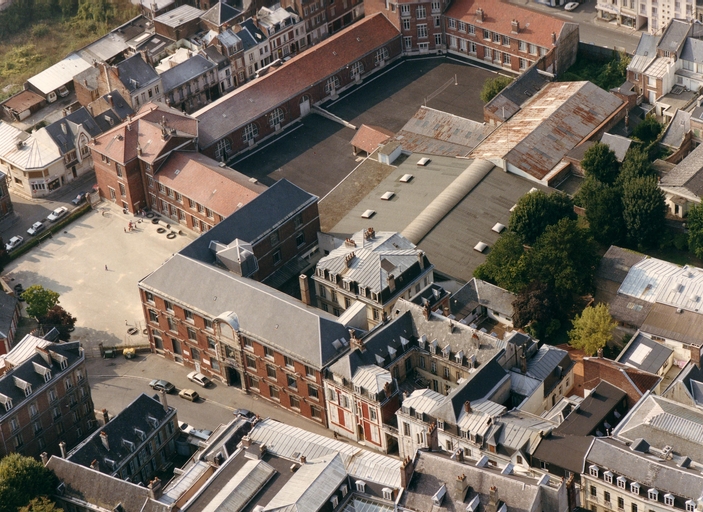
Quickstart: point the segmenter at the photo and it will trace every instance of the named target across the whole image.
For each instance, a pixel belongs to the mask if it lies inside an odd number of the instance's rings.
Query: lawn
[[[626,55],[619,55],[610,60],[599,61],[579,54],[575,63],[560,77],[559,81],[565,82],[570,81],[589,81],[597,85],[607,91],[615,87],[619,87],[622,83],[626,81],[626,69],[631,59]]]

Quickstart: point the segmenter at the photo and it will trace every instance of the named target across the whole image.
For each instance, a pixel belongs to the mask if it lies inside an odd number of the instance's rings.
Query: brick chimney
[[[557,36],[555,32],[552,32],[551,36],[552,40],[552,44],[556,44],[557,40]]]
[[[169,407],[167,401],[166,393],[164,389],[159,392],[159,399],[163,407],[165,412],[169,413]]]
[[[464,406],[464,411],[467,413],[471,413],[472,411],[471,406],[471,402],[469,401],[465,401]]]
[[[439,451],[438,429],[436,423],[433,422],[429,427],[427,435],[428,443],[428,449],[431,451]]]
[[[90,468],[96,470],[98,470],[98,463],[97,459],[94,459],[90,464]]]
[[[496,486],[491,486],[489,492],[489,502],[486,508],[487,512],[498,512],[499,508],[498,491]]]
[[[524,352],[520,354],[519,362],[520,364],[520,370],[522,374],[526,374],[527,372],[527,366],[526,357],[524,353]]]
[[[301,455],[300,458],[300,463],[302,464],[306,464],[307,460],[306,456],[305,455]]]
[[[391,273],[389,273],[387,277],[387,282],[389,289],[391,293],[394,293],[396,288],[395,283],[395,276]]]
[[[108,423],[109,421],[109,415],[108,410],[104,408],[101,412],[102,416],[103,425]]]
[[[162,494],[162,489],[163,489],[161,481],[157,476],[152,480],[147,487],[149,496],[151,499],[156,500],[160,498]]]
[[[476,11],[476,21],[481,22],[485,21],[484,20],[484,12],[482,8],[477,8]]]
[[[252,442],[251,438],[247,435],[246,435],[241,438],[242,447],[244,448],[248,448],[251,446]]]
[[[102,431],[100,434],[100,438],[106,450],[108,451],[110,450],[108,438],[108,434],[106,432]]]
[[[408,456],[402,462],[400,468],[401,488],[407,488],[412,478],[414,471],[414,462],[412,458]]]
[[[520,30],[519,20],[513,19],[511,22],[511,32],[514,34],[518,34]]]
[[[307,275],[303,274],[299,274],[299,283],[301,295],[301,301],[307,305],[311,305],[311,297],[309,284]]]
[[[355,330],[350,328],[349,330],[350,338],[350,344],[352,349],[357,348],[361,350],[363,350],[363,342],[356,336],[355,331]]]
[[[47,453],[48,452],[42,452],[40,455],[41,460],[42,464],[46,465],[48,463],[49,457]]]
[[[425,266],[425,255],[424,251],[418,251],[417,253],[417,257],[419,265],[421,270],[424,270]]]
[[[430,316],[431,310],[429,303],[425,303],[423,306],[423,315],[425,319],[425,320],[429,320]]]
[[[469,487],[468,480],[465,474],[463,474],[458,476],[454,483],[454,495],[453,497],[455,501],[462,502],[464,501]]]
[[[597,351],[597,357],[599,358],[603,358],[603,349],[601,348],[600,347]]]

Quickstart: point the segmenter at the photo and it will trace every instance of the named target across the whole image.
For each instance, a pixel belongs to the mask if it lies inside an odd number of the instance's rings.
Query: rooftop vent
[[[488,245],[482,242],[478,242],[474,247],[474,250],[478,252],[483,253],[488,247]]]
[[[499,223],[497,223],[492,227],[492,231],[497,232],[495,233],[500,233],[506,228],[503,224]]]
[[[414,177],[412,174],[404,174],[399,180],[400,182],[407,183],[411,181]]]
[[[419,166],[427,166],[430,162],[431,161],[430,158],[424,157],[417,162],[418,167]]]
[[[395,195],[394,192],[388,191],[381,196],[381,199],[386,201],[391,200],[394,196]]]
[[[366,219],[370,218],[374,216],[376,212],[372,209],[369,209],[363,212],[361,216],[361,217]]]

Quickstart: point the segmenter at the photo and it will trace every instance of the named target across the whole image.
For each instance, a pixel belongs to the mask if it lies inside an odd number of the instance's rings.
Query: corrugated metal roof
[[[243,466],[234,476],[234,477],[225,484],[220,491],[203,510],[203,512],[240,512],[248,502],[254,497],[276,472],[274,468],[262,460],[249,460]]]
[[[24,170],[39,169],[44,169],[51,165],[62,157],[58,148],[48,135],[45,129],[41,129],[46,135],[43,142],[39,140],[42,134],[36,133],[31,135],[26,139],[21,147],[13,146],[2,156],[3,159]]]
[[[386,383],[392,383],[393,379],[390,372],[387,370],[378,366],[371,365],[358,368],[357,372],[354,376],[352,381],[355,386],[359,386],[368,391],[374,393],[378,393],[384,389]]]
[[[190,5],[184,4],[153,19],[157,22],[169,27],[174,28],[193,20],[200,18],[205,12]]]
[[[30,84],[45,95],[72,81],[75,76],[91,67],[91,64],[87,62],[76,53],[70,55],[63,60],[39,73],[28,80]]]
[[[400,488],[400,460],[354,446],[269,419],[256,424],[248,435],[255,441],[266,445],[268,451],[277,456],[295,460],[303,454],[308,460],[312,460],[339,452],[348,474],[352,477],[394,488]]]
[[[417,412],[429,414],[433,408],[440,404],[445,396],[429,389],[419,389],[412,392],[409,397],[405,398],[402,405],[407,408],[412,408]]]

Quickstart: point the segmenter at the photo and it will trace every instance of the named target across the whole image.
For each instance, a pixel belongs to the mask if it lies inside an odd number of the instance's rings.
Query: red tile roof
[[[566,22],[554,17],[527,9],[511,4],[494,0],[455,0],[446,12],[444,16],[466,22],[475,26],[477,33],[481,29],[485,29],[535,44],[547,48],[553,48],[552,33],[556,34],[558,39],[563,27]],[[512,20],[518,20],[520,29],[518,34],[512,34]],[[476,17],[476,8],[483,8],[483,21],[479,22]]]
[[[362,124],[351,141],[351,145],[364,151],[369,154],[376,150],[380,144],[382,144],[395,134],[394,133],[381,127],[373,126]]]
[[[379,13],[363,19],[298,55],[268,74],[237,89],[193,114],[201,122],[199,140],[201,148],[206,148],[229,133],[269,112],[290,98],[316,84],[399,36],[399,32],[383,14]]]
[[[251,182],[248,177],[228,167],[220,168],[218,162],[206,156],[196,152],[179,152],[172,153],[161,167],[155,176],[156,181],[180,193],[184,196],[225,217],[232,213],[255,198],[267,188],[263,184]]]

